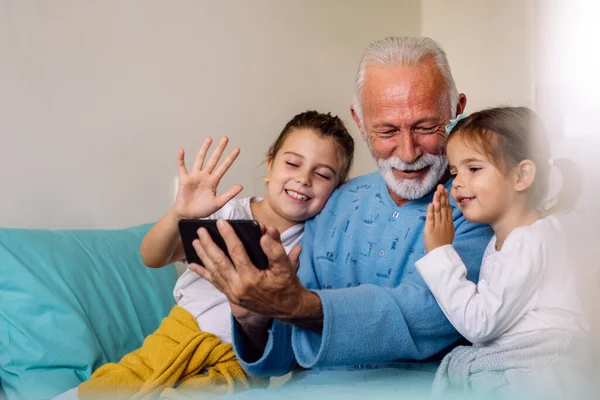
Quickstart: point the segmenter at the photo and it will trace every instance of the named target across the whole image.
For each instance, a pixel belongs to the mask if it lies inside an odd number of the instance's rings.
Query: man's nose
[[[396,155],[404,162],[409,164],[414,162],[420,157],[422,153],[422,149],[415,140],[415,139],[411,132],[403,132],[398,135],[398,140],[399,142],[396,149]]]

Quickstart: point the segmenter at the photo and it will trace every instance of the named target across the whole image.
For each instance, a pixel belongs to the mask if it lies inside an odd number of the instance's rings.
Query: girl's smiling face
[[[334,189],[338,186],[341,166],[337,155],[338,147],[333,139],[322,137],[311,129],[295,129],[287,137],[274,158],[268,160],[268,183],[267,194],[265,198],[272,209],[280,216],[290,221],[302,222],[316,215],[322,210]]]
[[[493,224],[500,220],[510,208],[515,192],[512,182],[512,171],[505,172],[501,170],[485,156],[472,147],[465,144],[458,133],[449,140],[446,150],[450,168],[450,172],[454,177],[451,192],[453,198],[467,220],[477,223]]]

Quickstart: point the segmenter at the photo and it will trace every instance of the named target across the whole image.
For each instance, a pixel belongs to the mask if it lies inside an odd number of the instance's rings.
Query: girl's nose
[[[452,183],[452,187],[456,189],[459,188],[463,187],[463,184],[461,179],[458,174],[454,176]]]
[[[311,182],[310,177],[310,171],[306,171],[302,170],[301,172],[300,170],[296,177],[296,181],[298,182],[304,186],[310,186]]]

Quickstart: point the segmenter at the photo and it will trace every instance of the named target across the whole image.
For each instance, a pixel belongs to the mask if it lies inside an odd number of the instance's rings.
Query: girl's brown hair
[[[267,155],[268,158],[274,158],[282,146],[287,136],[295,130],[300,129],[310,129],[314,131],[323,138],[331,138],[336,145],[336,155],[339,161],[340,166],[338,186],[347,180],[353,162],[354,148],[354,141],[340,118],[329,113],[326,114],[315,111],[306,111],[295,116],[287,123],[278,137],[268,150]]]
[[[534,111],[525,107],[498,107],[477,112],[459,121],[450,133],[449,141],[458,138],[464,143],[480,152],[489,158],[492,163],[502,171],[506,171],[516,166],[523,160],[530,160],[536,165],[536,176],[531,188],[530,197],[531,205],[548,214],[559,211],[564,211],[572,209],[578,199],[582,186],[582,172],[576,163],[568,159],[551,159],[549,139],[540,119]],[[562,186],[556,197],[545,201],[548,194],[550,173],[552,166],[558,167],[562,177]]]

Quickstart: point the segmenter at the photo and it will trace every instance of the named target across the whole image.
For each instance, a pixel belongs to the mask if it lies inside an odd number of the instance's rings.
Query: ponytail
[[[560,171],[562,183],[558,194],[553,198],[545,202],[544,213],[546,215],[558,212],[568,211],[572,210],[578,199],[583,186],[583,174],[579,165],[570,159],[564,158],[552,160],[552,165]]]

